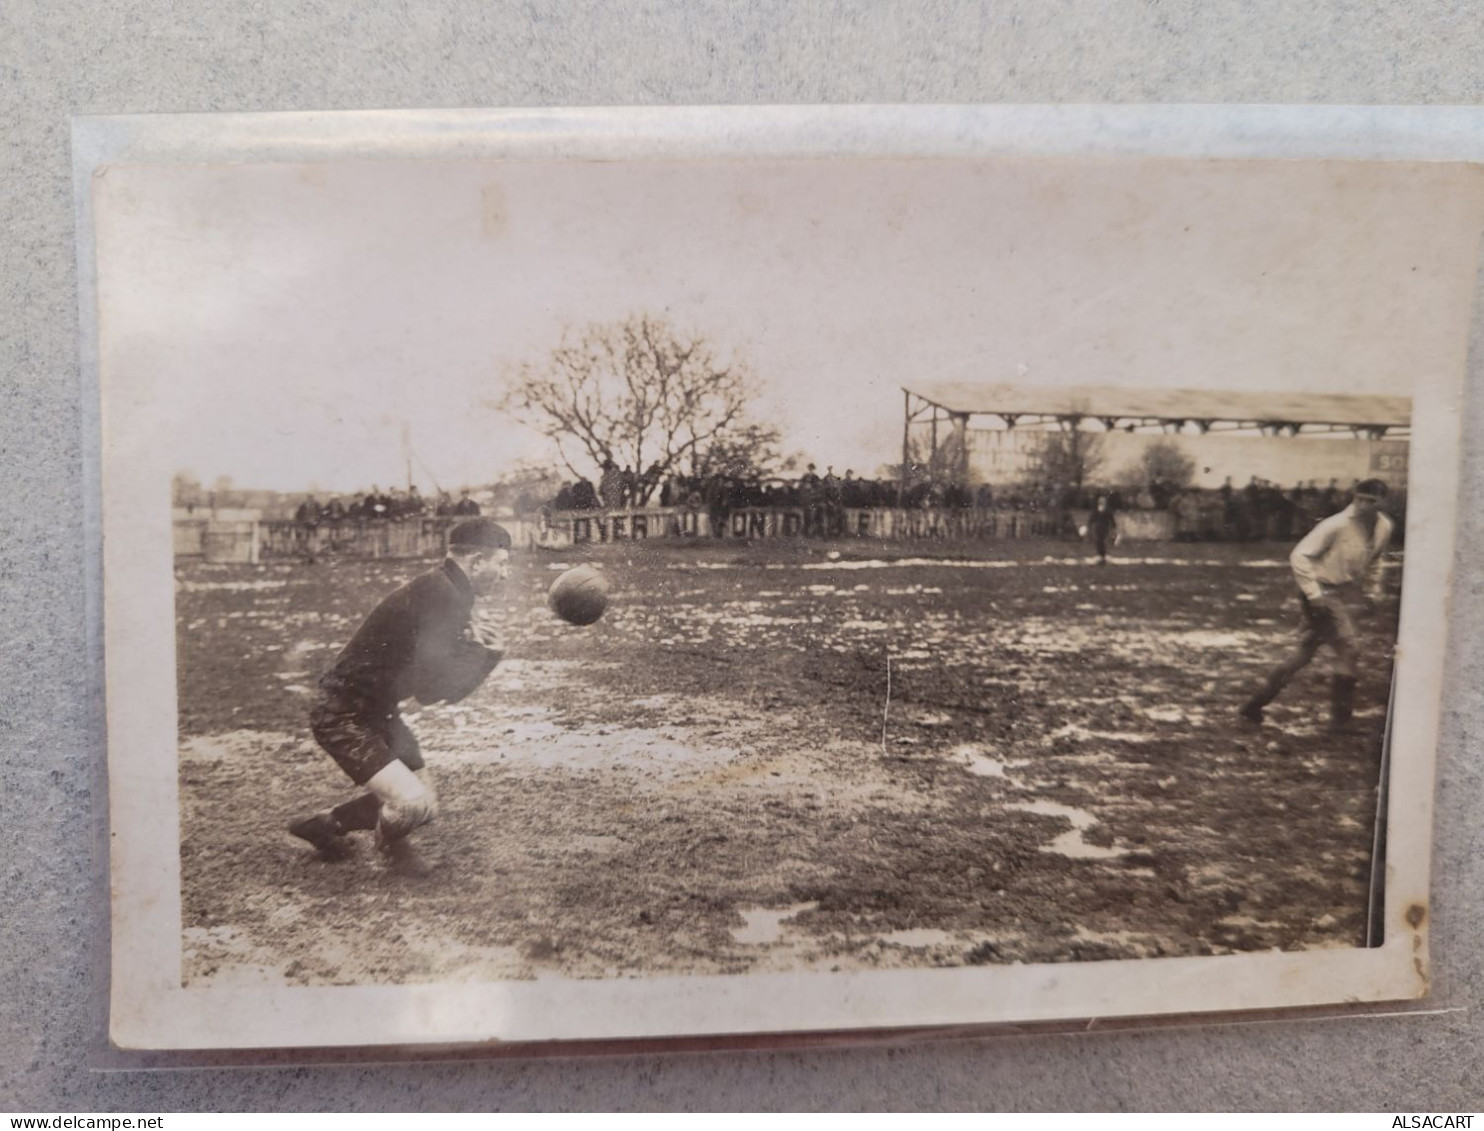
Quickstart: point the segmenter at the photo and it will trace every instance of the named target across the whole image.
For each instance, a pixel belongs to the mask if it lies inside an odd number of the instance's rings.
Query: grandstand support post
[[[938,430],[939,408],[934,403],[932,407],[930,452],[928,462],[929,478],[935,483],[937,478]]]
[[[906,480],[910,449],[911,393],[904,389],[904,417],[902,451],[902,457],[899,472],[897,498],[898,507],[903,506],[905,498]]]

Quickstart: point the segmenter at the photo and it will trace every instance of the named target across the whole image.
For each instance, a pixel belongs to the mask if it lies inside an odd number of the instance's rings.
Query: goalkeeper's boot
[[[288,826],[289,833],[313,846],[325,859],[339,859],[345,855],[347,847],[342,830],[330,812],[319,812],[294,822]]]
[[[375,842],[377,850],[388,872],[401,876],[420,879],[433,875],[435,868],[416,848],[407,837],[383,820],[376,828]]]

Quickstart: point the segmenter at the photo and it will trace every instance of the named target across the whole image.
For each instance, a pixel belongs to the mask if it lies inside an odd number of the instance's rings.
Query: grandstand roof
[[[939,381],[903,386],[904,391],[953,413],[1025,416],[1078,416],[1125,421],[1190,421],[1402,428],[1410,426],[1411,401],[1409,397],[1357,396],[1279,391],[1248,391],[1130,388],[1107,386],[1031,386],[1018,384]]]

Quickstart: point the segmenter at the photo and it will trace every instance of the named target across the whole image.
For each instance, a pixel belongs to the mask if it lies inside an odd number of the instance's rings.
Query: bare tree
[[[679,333],[666,318],[644,314],[616,323],[591,325],[577,335],[569,335],[541,362],[523,364],[506,378],[504,394],[495,406],[554,440],[560,459],[575,476],[584,457],[599,471],[607,461],[632,467],[643,480],[644,500],[662,478],[679,467],[684,456],[696,463],[718,437],[743,425],[746,406],[759,390],[756,380],[740,361],[720,359],[703,337]]]
[[[189,470],[176,471],[172,479],[172,506],[183,507],[199,505],[205,496],[199,477]]]
[[[1178,491],[1186,488],[1194,481],[1196,464],[1174,440],[1162,438],[1151,443],[1145,450],[1137,463],[1131,464],[1125,468],[1123,475],[1124,481],[1134,486],[1149,487],[1160,485]]]
[[[1086,483],[1097,475],[1104,462],[1103,435],[1081,429],[1079,419],[1069,418],[1061,429],[1048,434],[1039,454],[1039,474],[1043,480],[1080,490]]]
[[[775,473],[784,463],[778,449],[781,434],[776,427],[745,421],[713,437],[703,451],[692,455],[690,474],[703,477],[715,474],[722,474],[739,479],[764,478]]]

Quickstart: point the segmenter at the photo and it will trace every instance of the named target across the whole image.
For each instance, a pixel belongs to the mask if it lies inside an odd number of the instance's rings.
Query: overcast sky
[[[400,436],[404,421],[421,460],[420,487],[485,482],[519,458],[545,455],[546,444],[486,407],[508,366],[549,352],[567,328],[655,311],[747,362],[768,387],[755,415],[784,429],[785,448],[863,474],[899,456],[903,384],[938,379],[1405,394],[1418,371],[1453,362],[1458,344],[1431,330],[1457,321],[1429,315],[1468,299],[1455,282],[1476,249],[1456,236],[1478,180],[1444,167],[1016,159],[982,161],[345,163],[313,166],[113,167],[97,183],[102,358],[108,393],[153,403],[177,467],[246,486],[349,491],[404,481]]]

